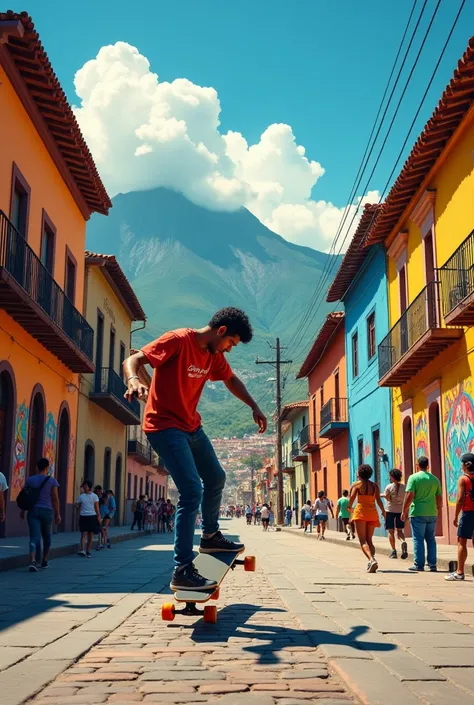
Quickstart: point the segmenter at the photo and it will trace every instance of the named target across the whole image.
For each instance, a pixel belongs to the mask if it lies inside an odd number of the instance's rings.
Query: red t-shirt
[[[474,481],[474,476],[463,475],[461,479],[464,486],[464,500],[462,510],[464,512],[469,512],[474,511],[474,503],[470,495],[471,485]]]
[[[223,354],[219,352],[212,354],[199,346],[196,337],[196,332],[188,328],[169,332],[141,349],[154,371],[144,415],[143,430],[148,433],[169,428],[176,428],[188,432],[194,432],[201,424],[201,418],[197,411],[197,407],[202,391],[207,380],[218,381],[227,381],[232,377],[233,373]]]

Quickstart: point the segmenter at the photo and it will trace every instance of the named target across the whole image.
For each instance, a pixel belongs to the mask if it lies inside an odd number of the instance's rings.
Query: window
[[[96,367],[95,374],[95,385],[96,391],[101,391],[102,370],[103,356],[104,321],[104,317],[101,311],[97,309],[96,347],[96,354],[95,363]]]
[[[358,441],[358,447],[357,445],[358,453],[358,464],[359,466],[363,464],[364,460],[364,443],[363,438],[359,438]]]
[[[42,220],[41,248],[40,259],[43,265],[52,276],[53,276],[56,229],[44,210],[43,209]]]
[[[139,491],[140,497],[143,493],[143,478],[140,478],[139,487],[140,485],[140,493]]]
[[[12,186],[10,212],[10,220],[22,236],[27,240],[30,192],[30,188],[17,166],[13,163]]]
[[[70,252],[66,246],[66,254],[65,277],[65,291],[66,295],[73,305],[75,301],[76,273],[76,262],[73,256]]]
[[[324,389],[322,386],[320,389],[320,408],[321,410],[324,405]]]
[[[127,499],[131,499],[131,473],[127,473]]]
[[[115,329],[111,326],[110,332],[109,355],[109,368],[113,370],[114,369],[115,353]]]
[[[376,353],[376,343],[375,320],[375,311],[367,318],[367,328],[368,350],[368,360],[372,359]]]
[[[358,335],[356,332],[352,337],[352,359],[353,377],[356,378],[359,373],[359,369],[358,346]]]
[[[134,486],[133,499],[137,499],[138,497],[137,493],[138,491],[138,476],[136,475],[134,475]]]
[[[119,374],[122,378],[123,376],[123,363],[125,359],[126,351],[125,344],[122,342],[120,342],[120,351],[119,370]]]
[[[104,491],[111,489],[111,449],[107,447],[104,453],[104,462],[103,483],[103,487]]]

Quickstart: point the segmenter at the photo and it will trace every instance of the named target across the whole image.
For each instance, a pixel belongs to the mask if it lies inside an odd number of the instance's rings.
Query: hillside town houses
[[[20,519],[15,499],[41,456],[49,459],[50,471],[58,480],[61,521],[58,531],[71,531],[77,521],[73,507],[84,478],[115,492],[117,507],[114,523],[123,524],[127,500],[134,499],[139,491],[155,498],[166,496],[167,473],[157,458],[152,458],[145,447],[146,462],[140,457],[142,441],[136,431],[142,412],[138,401],[126,402],[121,363],[129,353],[132,322],[140,321],[144,325],[147,317],[115,256],[85,252],[86,223],[94,212],[105,218],[112,205],[71,109],[30,18],[10,12],[0,15],[0,77],[2,130],[9,140],[3,140],[0,164],[0,470],[7,480],[5,521],[0,522],[0,538],[28,533],[27,523]]]

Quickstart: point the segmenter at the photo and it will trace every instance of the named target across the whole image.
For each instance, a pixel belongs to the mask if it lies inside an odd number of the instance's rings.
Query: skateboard
[[[203,616],[204,622],[217,623],[217,605],[206,605],[203,610],[199,610],[196,605],[205,603],[211,600],[217,600],[219,596],[221,583],[229,571],[235,569],[235,565],[242,565],[246,571],[255,571],[256,565],[256,560],[254,556],[247,556],[243,559],[239,559],[240,552],[224,552],[212,554],[199,553],[194,561],[194,565],[200,573],[209,579],[216,580],[218,587],[205,591],[175,590],[174,599],[179,603],[185,603],[184,609],[177,610],[175,603],[166,603],[162,605],[162,620],[167,621],[174,621],[176,613],[186,616]]]

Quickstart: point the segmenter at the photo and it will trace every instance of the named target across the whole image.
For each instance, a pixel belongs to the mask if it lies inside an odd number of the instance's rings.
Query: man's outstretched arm
[[[146,383],[146,376],[144,376],[144,366],[149,362],[143,352],[139,351],[126,359],[123,364],[123,370],[127,387],[127,391],[124,396],[127,400],[131,401],[135,393],[139,397],[137,398],[144,400],[147,398],[148,390],[148,386]]]
[[[229,380],[225,381],[225,385],[233,395],[246,404],[252,409],[254,421],[259,426],[259,433],[264,433],[267,428],[267,419],[252,396],[251,396],[243,382],[234,374]]]

